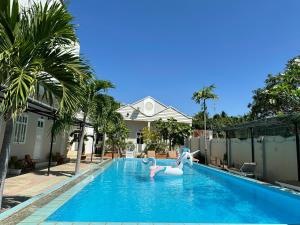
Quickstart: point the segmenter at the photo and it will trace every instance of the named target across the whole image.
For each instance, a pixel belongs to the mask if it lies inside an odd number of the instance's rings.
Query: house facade
[[[11,151],[11,156],[16,156],[20,159],[24,159],[25,155],[30,155],[34,159],[40,162],[46,162],[49,156],[51,140],[51,129],[53,122],[53,120],[35,113],[30,112],[26,112],[21,115],[17,117],[14,124],[13,131]],[[54,139],[53,146],[53,153],[59,152],[61,155],[65,155],[68,141],[68,134],[63,132]],[[2,146],[5,128],[5,122],[1,116],[0,123],[0,146]]]
[[[129,136],[126,142],[131,142],[136,145],[136,150],[140,152],[145,149],[145,144],[141,140],[141,133],[143,128],[148,127],[151,129],[151,123],[160,119],[164,121],[168,119],[173,118],[177,120],[178,122],[187,124],[192,125],[192,118],[171,106],[167,106],[150,96],[149,96],[142,99],[131,104],[124,105],[117,110],[123,117],[126,124],[129,130]]]

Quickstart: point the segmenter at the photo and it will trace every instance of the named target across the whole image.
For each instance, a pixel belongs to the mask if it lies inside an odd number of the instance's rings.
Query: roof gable
[[[157,100],[149,96],[142,99],[131,104],[130,104],[123,106],[117,110],[122,115],[125,120],[150,121],[153,121],[161,119],[166,120],[169,118],[173,118],[175,119],[179,122],[191,124],[192,122],[192,118],[181,112],[175,108],[170,106],[170,107],[167,106],[163,104]]]
[[[168,107],[163,104],[155,99],[149,96],[131,104],[131,106],[136,109],[137,109],[141,112],[147,116],[152,116],[164,110]]]
[[[177,121],[181,123],[185,123],[192,124],[192,118],[182,113],[176,109],[172,107],[170,107],[165,110],[155,115],[153,119],[156,120],[162,119],[162,120],[166,121],[168,119],[173,118],[177,120]]]

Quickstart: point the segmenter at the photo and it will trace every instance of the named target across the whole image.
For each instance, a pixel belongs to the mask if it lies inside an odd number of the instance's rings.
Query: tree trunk
[[[3,194],[6,176],[8,168],[8,162],[10,154],[11,149],[11,145],[13,130],[13,119],[9,119],[6,123],[3,141],[1,149],[0,158],[0,202],[0,208],[1,210]]]
[[[120,147],[118,147],[118,150],[119,158],[122,158],[122,152]]]
[[[106,134],[104,131],[103,138],[103,144],[101,157],[101,161],[102,163],[103,159],[105,152],[105,146],[106,138]]]
[[[84,135],[86,123],[86,117],[87,117],[86,113],[84,113],[83,122],[83,126],[82,124],[80,135],[80,139],[77,152],[77,157],[75,171],[75,175],[77,175],[80,171],[80,165],[82,153],[83,144],[84,140]]]
[[[206,132],[206,102],[204,98],[204,137],[205,151],[205,163],[207,166],[207,147]]]
[[[93,155],[96,148],[96,143],[95,130],[93,133],[93,141],[92,146],[91,159],[91,163],[93,160]]]
[[[114,155],[115,149],[114,142],[112,145],[112,157],[114,160]]]

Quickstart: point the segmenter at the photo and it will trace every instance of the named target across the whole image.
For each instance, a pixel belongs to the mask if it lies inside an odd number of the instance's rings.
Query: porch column
[[[147,125],[147,126],[150,131],[151,127],[151,122],[149,121],[148,120]]]

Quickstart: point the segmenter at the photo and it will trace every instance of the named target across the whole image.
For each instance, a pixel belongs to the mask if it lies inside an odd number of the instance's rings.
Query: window
[[[24,144],[26,139],[26,135],[27,127],[28,117],[24,115],[20,116],[18,116],[15,123],[14,130],[14,143]]]
[[[38,119],[37,127],[42,128],[44,127],[44,120],[42,119]]]
[[[137,144],[143,144],[143,137],[141,132],[137,132]]]

